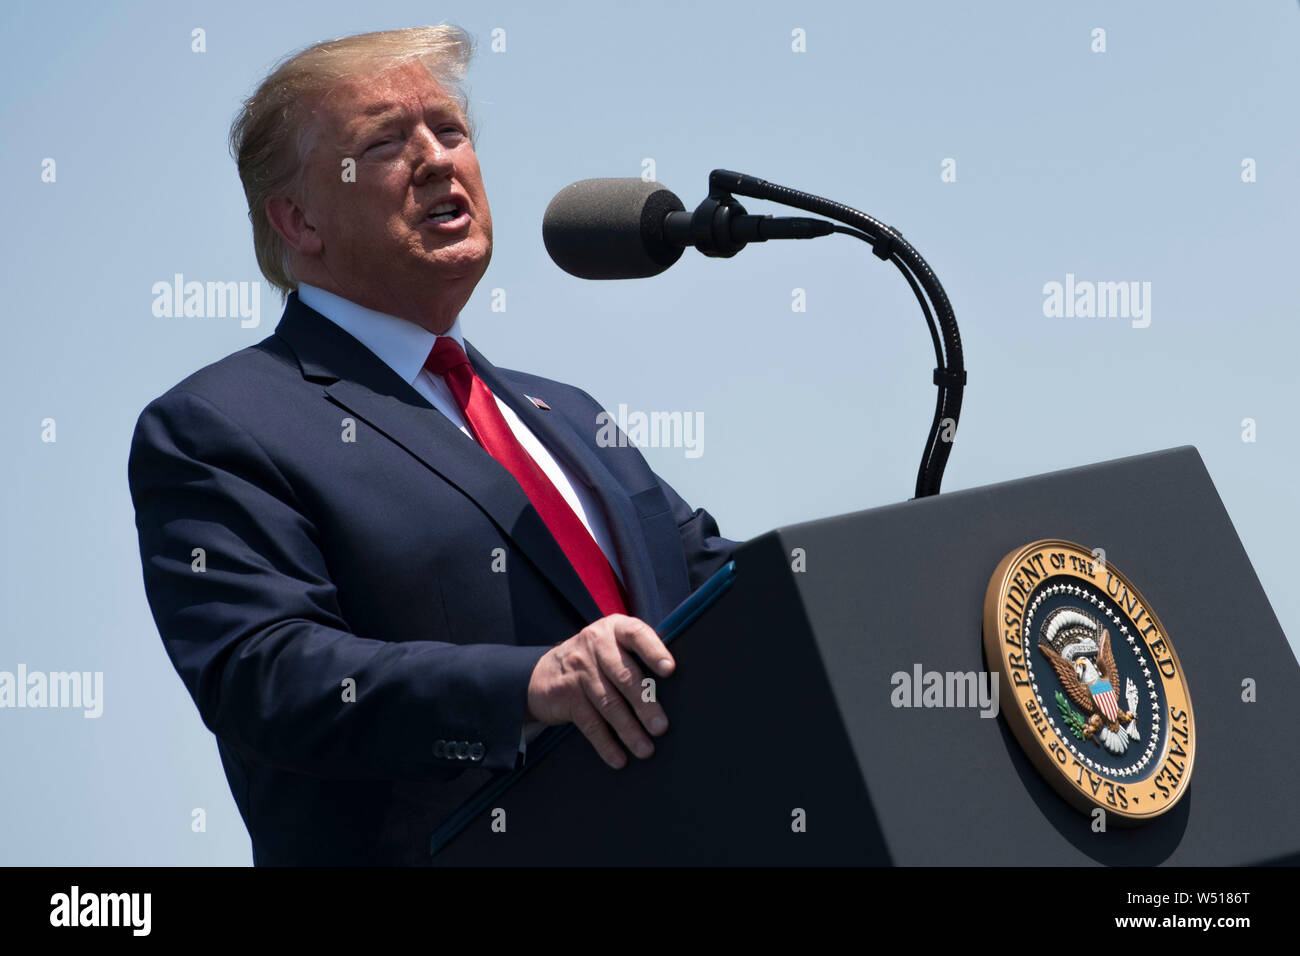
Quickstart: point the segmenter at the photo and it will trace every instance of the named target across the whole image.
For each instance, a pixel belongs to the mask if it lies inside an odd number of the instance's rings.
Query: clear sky
[[[540,243],[541,212],[562,185],[589,176],[653,176],[695,206],[714,167],[735,169],[842,201],[898,227],[932,264],[957,310],[971,379],[944,490],[955,490],[1185,444],[1198,447],[1293,648],[1299,633],[1296,384],[1300,335],[1294,286],[1300,158],[1300,10],[1294,0],[1202,3],[730,2],[338,2],[48,3],[0,6],[0,182],[8,224],[0,238],[9,345],[2,353],[4,525],[0,667],[104,672],[104,714],[91,721],[72,711],[0,711],[0,818],[8,822],[0,863],[250,863],[250,849],[209,734],[166,657],[145,601],[125,465],[132,430],[143,405],[193,370],[270,335],[281,312],[278,297],[263,285],[259,322],[154,316],[154,282],[258,280],[243,195],[224,141],[238,102],[284,53],[335,35],[447,21],[468,29],[480,43],[468,82],[497,240],[490,270],[461,315],[465,336],[496,364],[579,384],[608,407],[702,414],[702,449],[646,448],[649,463],[694,506],[708,507],[729,537],[908,499],[933,405],[929,335],[903,279],[851,238],[755,246],[726,262],[691,253],[659,279],[586,283],[559,272]],[[1045,316],[1044,285],[1076,281],[1137,282],[1147,318]],[[206,833],[191,831],[194,807],[206,810]],[[44,419],[55,419],[56,442],[41,441]],[[504,290],[506,311],[492,310],[492,289]],[[193,29],[204,30],[205,51],[192,50]]]

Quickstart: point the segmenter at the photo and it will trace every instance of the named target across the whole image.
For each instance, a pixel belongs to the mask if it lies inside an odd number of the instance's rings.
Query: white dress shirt
[[[325,317],[351,335],[412,386],[471,441],[476,441],[447,382],[423,367],[438,336],[411,321],[369,309],[320,288],[301,282],[298,287],[299,300]],[[622,574],[602,508],[590,488],[565,465],[556,460],[510,406],[494,394],[497,406],[518,441],[551,481],[591,534],[622,582]],[[526,740],[532,739],[545,725],[531,722],[525,726],[520,748],[522,754]],[[458,316],[445,335],[452,337],[463,350],[464,344]]]

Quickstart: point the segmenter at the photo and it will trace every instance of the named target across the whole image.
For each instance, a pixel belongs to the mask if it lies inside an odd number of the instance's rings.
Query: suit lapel
[[[323,384],[324,395],[357,418],[364,421],[451,483],[477,504],[572,605],[585,622],[602,616],[599,608],[527,496],[511,474],[475,442],[471,440],[378,357],[333,322],[301,303],[293,292],[275,332],[295,353],[305,378]],[[495,392],[500,378],[488,383]],[[503,398],[514,408],[517,404],[504,394]]]
[[[553,411],[540,409],[466,340],[466,353],[475,371],[495,394],[508,404],[545,446],[591,489],[604,511],[631,606],[628,611],[656,626],[664,615],[652,564],[645,546],[640,517],[630,498],[591,447],[581,436],[569,420]],[[594,419],[588,424],[594,434],[599,424]]]

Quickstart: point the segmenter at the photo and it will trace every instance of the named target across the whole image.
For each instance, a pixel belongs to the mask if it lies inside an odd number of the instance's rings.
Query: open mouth
[[[458,228],[468,223],[469,216],[465,202],[458,197],[453,197],[438,201],[428,209],[422,224],[434,225],[440,229],[453,229]]]

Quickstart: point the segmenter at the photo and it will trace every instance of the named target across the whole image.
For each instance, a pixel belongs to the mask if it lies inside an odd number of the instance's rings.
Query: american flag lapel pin
[[[551,410],[549,405],[545,401],[540,398],[529,395],[526,395],[529,399],[537,408],[545,410]]]

